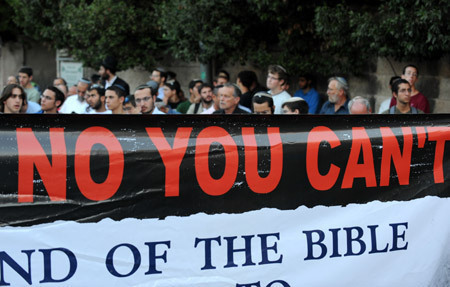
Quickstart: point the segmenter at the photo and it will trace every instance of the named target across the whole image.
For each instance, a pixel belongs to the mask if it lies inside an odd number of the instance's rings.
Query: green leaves
[[[25,35],[37,40],[46,42],[57,48],[66,48],[86,65],[97,68],[100,61],[107,55],[113,55],[120,59],[121,69],[137,66],[142,66],[149,69],[167,53],[186,61],[214,61],[219,65],[226,62],[253,63],[263,68],[272,63],[283,64],[292,74],[311,72],[327,75],[337,73],[359,73],[364,70],[370,60],[377,56],[390,56],[399,60],[416,59],[420,60],[435,59],[450,52],[450,34],[448,22],[450,15],[450,2],[445,0],[349,0],[341,2],[321,0],[288,1],[248,0],[156,0],[152,1],[136,0],[124,1],[98,0],[7,0],[2,17],[7,13],[14,14],[15,23]],[[2,18],[0,22],[0,32],[10,25],[10,20]]]

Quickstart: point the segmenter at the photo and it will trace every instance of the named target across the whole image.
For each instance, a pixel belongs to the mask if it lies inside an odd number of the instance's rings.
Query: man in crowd
[[[353,98],[353,99],[349,101],[348,106],[349,114],[370,114],[372,113],[372,109],[370,103],[367,99],[360,96],[357,96]]]
[[[263,115],[274,114],[275,106],[271,95],[265,92],[258,92],[253,96],[252,101],[252,108],[253,114],[261,114]]]
[[[87,102],[89,106],[86,112],[88,114],[111,114],[111,110],[106,109],[105,102],[105,90],[102,86],[95,84],[90,87],[86,95],[86,102]]]
[[[190,106],[187,112],[187,114],[200,114],[205,110],[209,109],[213,104],[213,96],[212,87],[208,84],[202,84],[198,89],[201,99],[200,103],[195,103]]]
[[[240,99],[241,93],[239,88],[236,84],[227,83],[221,88],[220,88],[218,92],[220,101],[219,104],[220,109],[214,112],[213,114],[246,114],[249,113],[243,110],[238,107]]]
[[[320,114],[331,114],[329,115],[338,114],[349,114],[348,107],[348,93],[349,89],[347,81],[341,77],[333,77],[328,80],[328,90],[327,88],[328,101],[324,103],[321,109]]]
[[[298,97],[304,99],[308,105],[309,109],[308,113],[311,114],[317,114],[320,110],[320,97],[317,91],[314,89],[313,84],[313,79],[312,75],[308,74],[304,74],[306,75],[300,75],[299,78],[299,85],[300,89],[299,90],[295,92],[294,97]]]
[[[230,81],[230,77],[229,73],[225,70],[220,70],[219,72],[213,81],[213,85],[214,87],[216,86],[223,85],[229,82]]]
[[[46,88],[41,96],[41,111],[37,113],[46,114],[56,114],[58,113],[58,109],[63,103],[65,99],[65,97],[62,91],[57,88],[53,86],[50,86]]]
[[[411,87],[411,100],[410,102],[411,106],[426,113],[430,113],[429,103],[426,97],[419,91],[417,89],[415,85],[418,79],[419,73],[418,69],[416,66],[409,64],[403,68],[403,70],[401,78],[407,80]],[[396,98],[391,99],[390,107],[395,106],[396,104]]]
[[[122,79],[117,76],[116,75],[117,69],[117,65],[118,65],[117,61],[114,57],[110,56],[107,56],[101,64],[98,72],[102,79],[101,85],[102,84],[105,88],[106,89],[111,86],[118,85],[124,88],[125,92],[128,95],[130,92],[129,84]]]
[[[117,85],[113,85],[113,86],[108,87],[105,92],[105,102],[108,109],[109,110],[110,110],[112,114],[126,114],[123,110],[123,103],[126,95],[125,92],[124,88]]]
[[[411,86],[407,80],[403,79],[399,79],[393,83],[392,90],[392,94],[396,101],[396,105],[391,107],[386,111],[382,114],[420,114],[424,112],[411,106],[411,96],[412,92],[411,90]]]
[[[24,89],[20,86],[16,84],[10,84],[5,87],[0,98],[0,113],[10,114],[15,113],[15,114],[19,113],[22,107],[23,101],[27,98]]]
[[[161,99],[161,101],[164,97],[164,83],[165,83],[167,79],[167,75],[166,71],[162,68],[157,68],[153,70],[150,78],[158,84],[158,90],[157,97]]]
[[[251,109],[252,105],[252,98],[255,93],[262,90],[257,89],[259,85],[258,85],[256,73],[252,71],[246,70],[245,70],[238,73],[236,83],[239,87],[241,91],[242,94],[240,102],[241,105]]]
[[[301,98],[297,97],[295,97],[285,101],[282,106],[283,114],[300,114],[304,115],[308,114],[309,107],[306,101]]]
[[[38,90],[37,89],[33,87],[32,83],[33,75],[33,71],[31,67],[22,67],[19,71],[19,80],[20,84],[24,89],[27,96],[27,100],[30,101],[38,103],[40,95]]]
[[[188,100],[178,105],[177,110],[179,113],[186,114],[191,104],[195,103],[199,103],[201,101],[201,97],[198,91],[198,89],[203,83],[203,81],[199,79],[195,79],[189,82],[189,90],[190,96]]]
[[[142,114],[165,114],[159,110],[156,106],[155,104],[157,95],[157,90],[147,85],[142,85],[138,87],[137,86],[136,92],[135,90],[134,96],[137,108],[139,109]]]
[[[286,71],[282,66],[278,65],[272,65],[268,67],[268,72],[266,84],[269,91],[268,91],[272,96],[274,102],[275,108],[275,114],[282,114],[282,104],[287,100],[291,98],[291,96],[285,89],[289,76]]]
[[[67,97],[67,98],[59,111],[60,113],[69,114],[71,113],[82,114],[86,113],[86,110],[89,106],[85,99],[86,93],[90,86],[90,80],[83,78],[78,81],[76,88],[78,93],[72,95]]]
[[[130,95],[126,97],[124,102],[123,105],[123,110],[128,114],[139,114],[141,113],[139,108],[137,106],[135,100],[134,95]]]

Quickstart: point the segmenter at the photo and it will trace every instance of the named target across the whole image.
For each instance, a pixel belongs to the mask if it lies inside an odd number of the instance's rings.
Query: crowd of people
[[[159,68],[153,69],[149,81],[139,86],[132,93],[127,82],[116,75],[118,62],[112,57],[106,57],[100,66],[98,72],[89,79],[82,77],[74,87],[69,87],[63,78],[54,79],[53,84],[42,91],[33,81],[33,70],[29,67],[22,67],[16,76],[10,76],[0,98],[0,112],[4,113],[77,114],[246,114],[250,113],[257,114],[371,114],[373,110],[369,100],[360,96],[350,98],[348,82],[342,77],[330,77],[326,94],[328,98],[325,102],[314,87],[312,75],[299,75],[299,89],[293,96],[288,92],[290,75],[281,65],[272,65],[267,68],[266,88],[259,84],[255,72],[246,70],[238,72],[236,83],[231,83],[229,73],[222,69],[210,84],[194,78],[189,84],[189,95],[184,95],[175,73]],[[429,101],[415,86],[419,73],[418,68],[413,65],[406,65],[403,70],[401,77],[392,77],[390,83],[392,97],[381,104],[379,113],[389,114],[422,113],[430,113]]]

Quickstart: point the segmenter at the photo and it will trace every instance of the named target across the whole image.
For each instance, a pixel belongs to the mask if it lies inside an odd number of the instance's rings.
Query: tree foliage
[[[373,57],[380,56],[394,57],[399,60],[418,60],[435,59],[450,52],[449,32],[450,2],[445,0],[352,0],[342,1],[316,0],[293,1],[245,0],[162,0],[152,1],[136,0],[124,1],[102,0],[6,0],[14,9],[16,23],[26,35],[40,41],[44,41],[57,48],[66,48],[75,56],[86,64],[95,68],[103,57],[110,53],[120,59],[121,69],[139,65],[149,68],[165,54],[187,61],[215,62],[219,64],[233,61],[242,63],[251,62],[263,67],[275,63],[283,65],[292,73],[313,72],[321,74],[342,73],[359,73]]]

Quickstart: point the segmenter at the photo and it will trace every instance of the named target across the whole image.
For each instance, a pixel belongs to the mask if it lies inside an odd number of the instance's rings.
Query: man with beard
[[[313,76],[309,74],[299,75],[299,90],[295,92],[294,97],[303,98],[301,99],[305,100],[308,105],[309,109],[308,113],[311,114],[316,114],[319,112],[320,108],[320,97],[317,91],[314,89],[313,84]]]
[[[89,105],[89,106],[86,111],[87,114],[112,114],[111,110],[107,110],[105,104],[105,90],[102,86],[98,85],[92,85],[88,90],[88,92],[86,96],[86,100]]]
[[[89,106],[85,99],[87,91],[90,86],[90,80],[83,78],[78,81],[76,88],[77,91],[76,94],[67,97],[67,98],[59,111],[61,113],[68,114],[72,113],[81,114],[85,113],[88,106]]]
[[[128,83],[127,83],[122,79],[117,76],[116,77],[117,67],[117,61],[114,57],[108,56],[107,56],[101,64],[98,72],[101,77],[102,81],[101,83],[105,88],[106,89],[114,85],[118,85],[124,88],[125,92],[128,96],[130,93],[130,89]]]
[[[58,108],[63,104],[65,97],[62,91],[57,88],[53,86],[48,86],[44,91],[42,95],[40,96],[41,100],[41,111],[37,113],[44,114],[57,114],[58,112]]]
[[[198,89],[199,93],[201,97],[201,102],[196,104],[195,103],[190,106],[187,112],[187,114],[200,114],[205,110],[209,109],[212,106],[213,102],[213,96],[212,87],[208,84],[202,84]]]
[[[333,77],[328,80],[328,90],[327,88],[328,101],[324,103],[321,109],[320,114],[349,114],[348,105],[349,100],[348,95],[349,88],[347,82],[344,78],[340,77]]]

